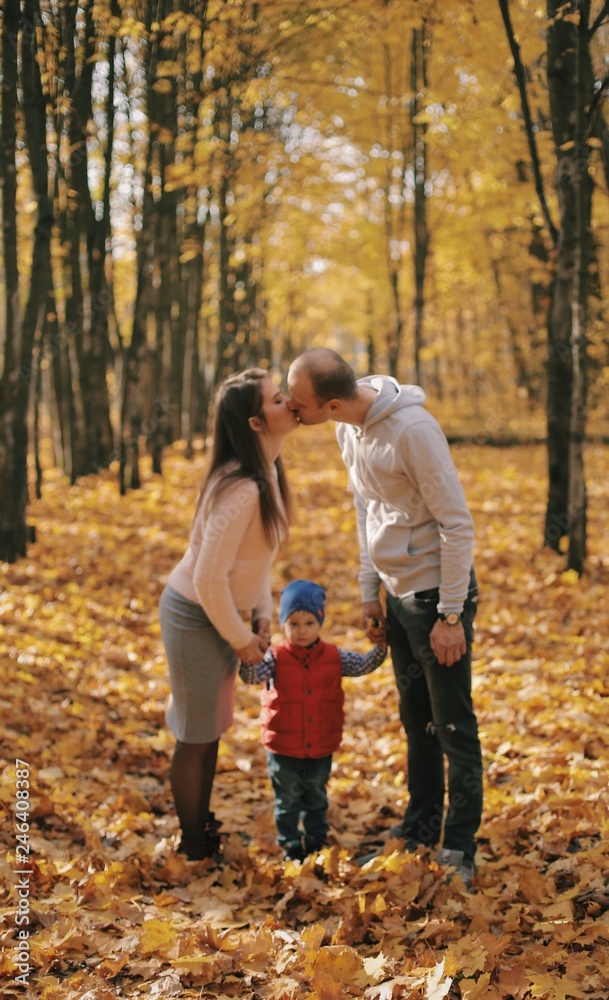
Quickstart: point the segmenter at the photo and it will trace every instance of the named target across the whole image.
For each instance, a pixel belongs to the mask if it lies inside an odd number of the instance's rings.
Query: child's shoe
[[[299,841],[288,842],[283,845],[283,856],[284,860],[295,861],[304,861],[306,854],[302,840],[297,840]]]
[[[322,850],[328,846],[328,842],[326,838],[319,840],[311,841],[305,837],[305,849],[307,855],[316,853]]]

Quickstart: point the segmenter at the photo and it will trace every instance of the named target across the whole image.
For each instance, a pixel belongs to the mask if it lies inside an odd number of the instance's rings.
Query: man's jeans
[[[480,823],[482,808],[482,766],[477,724],[471,697],[471,649],[478,594],[474,571],[462,616],[467,643],[467,653],[451,667],[440,665],[431,650],[429,636],[437,619],[438,589],[431,590],[401,598],[387,597],[389,639],[400,702],[400,717],[407,736],[408,786],[410,797],[403,823],[404,836],[431,847],[440,841],[444,816],[443,847],[463,851],[466,861],[472,862],[476,853],[475,836]],[[444,755],[448,762],[448,809],[444,818],[445,779],[444,772]]]
[[[307,851],[316,850],[324,844],[328,831],[327,809],[328,805],[326,786],[331,770],[332,754],[319,758],[296,758],[269,752],[267,754],[269,775],[271,779],[275,800],[274,816],[278,834],[277,842],[285,851],[297,850],[302,844],[302,833],[298,824],[302,816]]]

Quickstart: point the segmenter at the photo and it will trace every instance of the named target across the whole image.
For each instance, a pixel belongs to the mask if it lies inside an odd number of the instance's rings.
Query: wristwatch
[[[438,613],[439,619],[451,626],[457,626],[461,621],[461,615],[456,612],[450,612],[446,614],[442,613]]]

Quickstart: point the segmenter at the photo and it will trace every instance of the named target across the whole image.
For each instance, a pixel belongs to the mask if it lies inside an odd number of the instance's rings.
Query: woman
[[[177,741],[171,767],[171,785],[181,829],[181,849],[190,861],[212,856],[219,845],[217,830],[209,809],[220,735],[232,724],[234,684],[239,661],[260,662],[269,644],[272,603],[269,572],[279,543],[286,535],[291,515],[289,492],[280,456],[282,439],[299,424],[281,392],[262,369],[251,369],[228,378],[217,390],[212,452],[209,469],[201,487],[188,550],[169,577],[160,602],[161,631],[169,665],[171,694],[165,718]],[[245,613],[251,614],[251,629],[245,621]]]

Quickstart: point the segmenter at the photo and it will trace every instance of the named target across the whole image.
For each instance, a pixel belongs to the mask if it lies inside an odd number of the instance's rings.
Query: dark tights
[[[180,823],[183,845],[194,845],[206,839],[206,832],[209,816],[209,806],[216,765],[219,740],[210,743],[194,744],[177,742],[173,756],[170,773],[171,784],[176,810]]]

